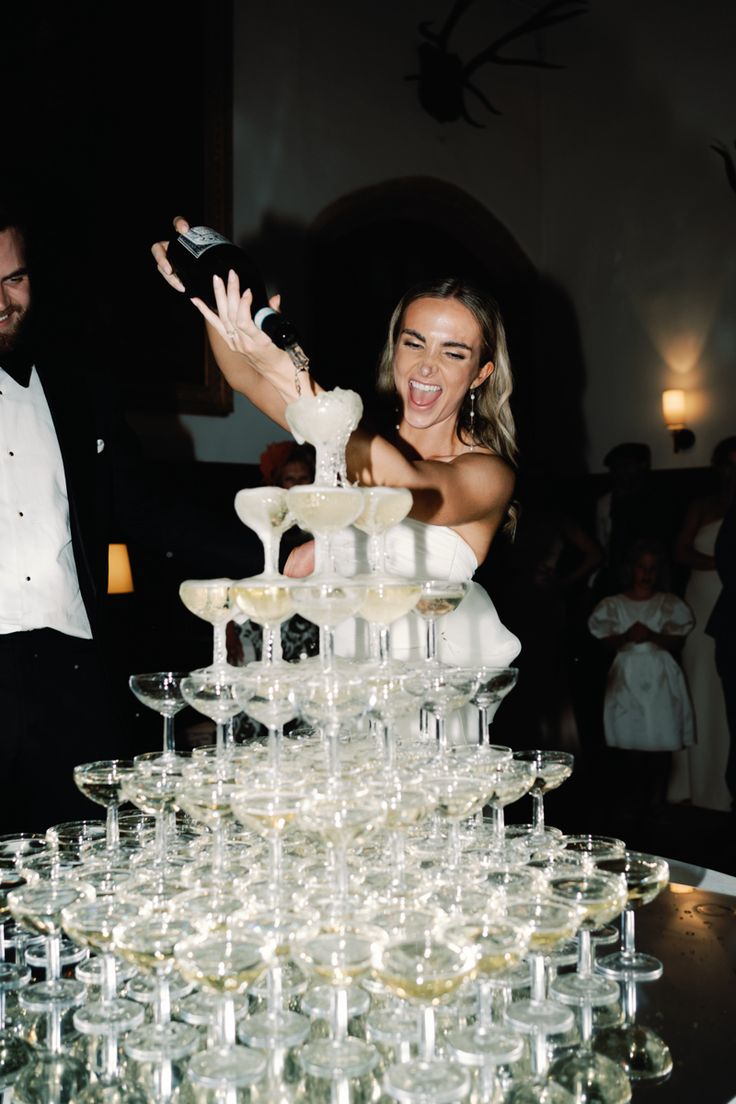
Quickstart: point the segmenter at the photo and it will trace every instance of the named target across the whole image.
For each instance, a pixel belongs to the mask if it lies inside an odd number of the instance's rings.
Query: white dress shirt
[[[63,462],[50,411],[38,374],[33,368],[28,388],[22,387],[0,367],[0,634],[43,628],[50,628],[78,638],[92,638],[91,628],[81,595],[73,554],[69,516],[69,507]]]

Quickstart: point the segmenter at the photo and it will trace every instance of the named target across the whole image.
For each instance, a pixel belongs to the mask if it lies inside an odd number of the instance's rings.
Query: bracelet
[[[286,350],[294,366],[294,383],[297,396],[301,397],[302,392],[299,377],[302,372],[309,373],[309,359],[299,345],[292,345]]]

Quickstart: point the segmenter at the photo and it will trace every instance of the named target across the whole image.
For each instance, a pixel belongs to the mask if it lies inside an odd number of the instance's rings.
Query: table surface
[[[673,1060],[672,1074],[662,1084],[634,1082],[632,1100],[637,1104],[732,1104],[736,1099],[736,896],[703,888],[709,882],[730,887],[731,881],[696,876],[687,879],[702,883],[690,886],[676,880],[679,875],[686,876],[697,869],[671,862],[671,883],[653,902],[636,913],[636,945],[639,950],[655,954],[664,963],[664,975],[657,981],[637,985],[637,1021],[651,1028],[669,1045]]]

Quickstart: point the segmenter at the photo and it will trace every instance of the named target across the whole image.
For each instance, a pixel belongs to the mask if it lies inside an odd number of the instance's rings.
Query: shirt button
[[[31,577],[30,576],[26,576],[26,581],[31,581]]]
[[[14,452],[10,450],[9,451],[9,456],[13,457],[14,456]]]
[[[23,511],[19,511],[19,516],[21,517],[25,516],[24,515]]]

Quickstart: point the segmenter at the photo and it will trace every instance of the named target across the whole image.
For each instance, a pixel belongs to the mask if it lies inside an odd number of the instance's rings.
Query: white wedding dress
[[[669,802],[689,801],[695,806],[722,811],[730,811],[732,798],[724,780],[729,749],[729,734],[722,685],[715,666],[715,641],[704,630],[721,589],[721,580],[716,570],[692,569],[684,597],[695,614],[696,624],[684,647],[682,661],[695,710],[696,744],[675,755],[667,795]],[[702,554],[713,556],[716,538],[722,522],[720,518],[702,526],[695,536],[694,549]]]
[[[456,610],[437,621],[437,653],[440,661],[457,666],[509,666],[520,652],[519,639],[503,625],[486,590],[471,579],[478,566],[474,552],[463,538],[451,528],[406,519],[387,532],[385,565],[387,574],[414,579],[432,579],[471,582],[469,590]],[[425,657],[426,625],[418,615],[411,613],[395,621],[390,628],[390,652],[395,659],[403,661],[422,661]],[[333,543],[334,561],[343,576],[368,573],[367,536],[351,527],[335,535]],[[355,618],[342,623],[335,631],[335,650],[337,655],[352,659],[365,659],[369,654],[367,624],[362,618]],[[448,736],[451,741],[474,740],[477,735],[477,714],[469,706],[463,724],[448,723]]]

